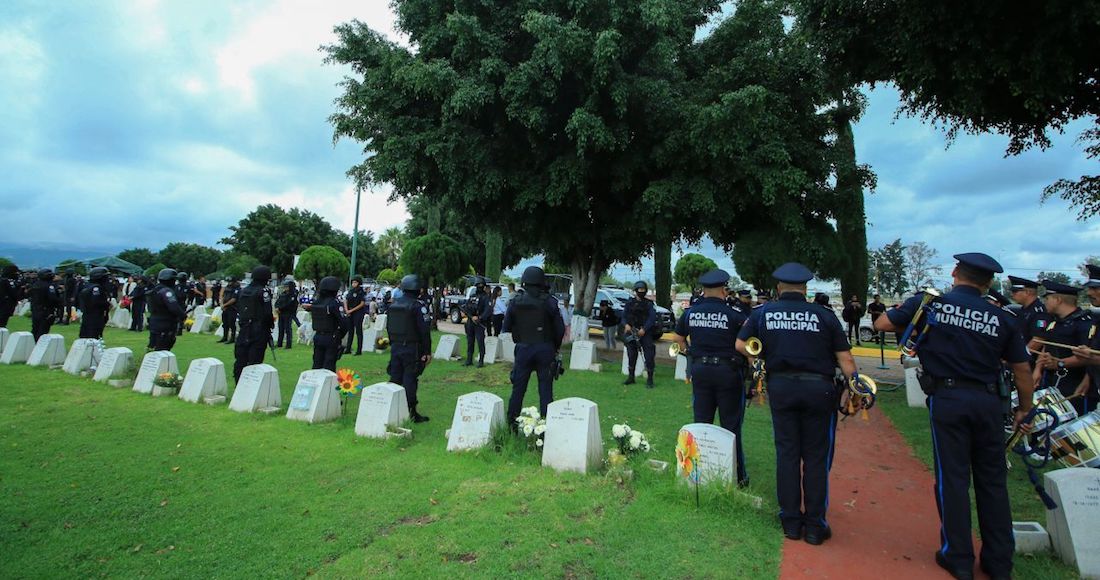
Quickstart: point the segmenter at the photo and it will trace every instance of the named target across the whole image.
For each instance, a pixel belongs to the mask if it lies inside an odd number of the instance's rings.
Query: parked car
[[[463,308],[475,291],[476,286],[468,286],[463,295],[452,295],[443,297],[443,309],[452,323],[459,324],[463,322],[465,318],[465,314]],[[502,291],[501,298],[506,302],[510,301],[513,296],[506,284],[489,283],[486,287],[486,292],[491,296],[497,287],[501,287]]]
[[[627,290],[617,287],[599,287],[597,292],[592,311],[588,319],[589,329],[602,328],[602,322],[597,318],[600,305],[603,300],[609,300],[613,309],[620,318],[619,328],[621,332],[624,309],[626,301],[630,299],[631,295]],[[659,339],[666,333],[675,331],[675,317],[671,311],[660,306],[655,306],[657,314],[659,334],[653,338]]]

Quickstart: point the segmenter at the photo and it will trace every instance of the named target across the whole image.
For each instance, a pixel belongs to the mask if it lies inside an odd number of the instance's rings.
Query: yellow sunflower
[[[697,464],[699,457],[699,448],[692,433],[686,430],[681,430],[678,435],[676,451],[677,461],[680,475],[684,477],[689,477],[693,475],[698,466]]]

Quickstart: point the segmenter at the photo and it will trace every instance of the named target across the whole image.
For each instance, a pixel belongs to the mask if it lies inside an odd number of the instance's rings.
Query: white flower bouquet
[[[516,420],[517,430],[527,441],[529,445],[540,450],[543,448],[546,428],[546,421],[541,416],[537,407],[531,407],[523,408],[520,415]]]
[[[648,453],[651,449],[650,443],[643,432],[632,429],[630,426],[625,424],[616,424],[612,426],[612,435],[616,442],[619,454],[627,458],[635,456],[642,453]]]

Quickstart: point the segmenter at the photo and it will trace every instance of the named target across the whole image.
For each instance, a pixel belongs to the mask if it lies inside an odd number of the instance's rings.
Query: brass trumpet
[[[898,349],[902,354],[908,357],[916,357],[919,344],[924,337],[931,325],[930,301],[941,296],[939,292],[933,288],[929,287],[924,289],[921,304],[914,314],[908,326],[899,340]],[[921,323],[923,318],[923,326],[918,327]]]
[[[759,338],[755,337],[751,337],[746,340],[745,347],[747,353],[755,358],[761,354],[763,346]]]
[[[765,361],[759,357],[763,349],[762,343],[758,337],[750,337],[745,342],[745,351],[754,358],[752,365],[752,374],[754,383],[751,390],[761,394],[761,405],[766,397],[766,372]]]
[[[671,358],[675,358],[681,354],[680,346],[677,342],[673,342],[668,349],[668,353]]]

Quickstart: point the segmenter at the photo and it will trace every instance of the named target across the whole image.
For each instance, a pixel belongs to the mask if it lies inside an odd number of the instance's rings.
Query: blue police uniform
[[[748,484],[748,476],[744,458],[742,439],[742,426],[745,408],[744,359],[735,349],[737,336],[747,317],[729,306],[720,298],[703,296],[682,315],[677,323],[676,333],[689,339],[688,352],[692,382],[694,422],[712,424],[718,411],[721,427],[735,433],[738,484],[743,486]],[[713,270],[700,277],[699,283],[706,288],[722,287],[728,280],[729,274],[721,270]]]
[[[515,361],[511,375],[512,391],[508,408],[508,424],[514,428],[516,419],[520,414],[532,371],[537,374],[539,394],[539,409],[542,416],[546,417],[548,405],[553,401],[553,387],[552,364],[564,338],[565,327],[556,299],[539,286],[525,286],[525,290],[510,301],[503,320],[502,332],[511,332],[515,343]]]
[[[788,537],[797,537],[803,525],[808,536],[827,537],[831,534],[826,517],[828,502],[828,476],[831,465],[838,404],[834,381],[837,353],[851,349],[838,318],[832,310],[806,301],[806,296],[799,292],[784,292],[779,299],[755,308],[740,332],[739,339],[758,338],[762,344],[761,357],[767,364],[767,379],[777,458],[777,494],[781,521]],[[787,263],[772,273],[781,283],[804,284],[813,274],[801,264]]]
[[[631,326],[634,333],[644,329],[645,334],[632,341],[625,343],[628,361],[628,378],[625,384],[633,384],[634,376],[639,350],[643,353],[645,366],[647,373],[647,386],[652,387],[656,352],[654,338],[657,328],[657,318],[654,303],[648,299],[635,295],[625,303],[623,316],[626,324]]]
[[[109,302],[107,293],[98,281],[87,284],[78,295],[78,305],[83,314],[79,331],[79,338],[102,338],[106,324],[109,310]]]
[[[1100,407],[1100,366],[1090,364],[1086,371],[1090,384],[1086,393],[1085,408],[1091,411]],[[1089,331],[1088,338],[1088,346],[1093,349],[1100,349],[1100,320],[1094,320],[1094,324]],[[1100,287],[1100,266],[1085,264],[1089,274],[1089,279],[1084,285],[1089,288]]]
[[[1021,307],[1017,315],[1017,326],[1023,335],[1025,343],[1032,338],[1038,320],[1044,320],[1041,326],[1045,327],[1049,321],[1042,300],[1037,298],[1029,304]],[[1008,278],[1011,284],[1010,289],[1014,291],[1025,289],[1038,289],[1039,283],[1031,280],[1010,275]]]
[[[153,350],[164,351],[171,350],[176,340],[176,330],[179,319],[187,317],[185,313],[173,286],[164,285],[163,281],[156,285],[148,295],[148,304],[150,312],[148,327],[150,333],[149,348]]]
[[[230,282],[224,290],[222,298],[223,308],[222,315],[223,339],[217,342],[224,342],[228,344],[235,344],[237,333],[237,323],[239,312],[239,308],[237,302],[240,296],[240,285],[236,282]]]
[[[274,324],[273,302],[271,292],[267,285],[270,278],[270,270],[265,267],[258,267],[264,270],[265,274],[259,274],[254,270],[251,284],[241,290],[238,298],[239,316],[239,333],[236,339],[235,347],[234,380],[238,381],[245,367],[264,362],[266,350],[272,339],[271,335]]]
[[[1088,311],[1078,308],[1064,317],[1059,317],[1047,312],[1048,321],[1043,328],[1034,330],[1033,336],[1047,341],[1070,345],[1084,345],[1088,343],[1092,334],[1093,320]],[[1042,371],[1040,381],[1036,388],[1057,388],[1063,396],[1070,397],[1087,374],[1086,367],[1066,367],[1057,369],[1046,369]],[[1047,291],[1044,295],[1061,294],[1076,298],[1079,294],[1080,288],[1044,280],[1043,285]],[[1090,402],[1088,398],[1078,398],[1070,401],[1080,416],[1096,408],[1095,401]],[[1059,359],[1072,356],[1072,351],[1068,348],[1044,345],[1042,350]]]
[[[416,423],[429,419],[417,412],[419,377],[425,368],[423,358],[431,353],[431,311],[412,293],[405,293],[391,304],[387,312],[387,331],[390,341],[390,361],[387,369],[391,382],[404,386],[411,416]]]
[[[465,331],[467,342],[467,356],[465,366],[471,366],[475,343],[478,349],[479,357],[478,367],[484,366],[486,325],[492,321],[492,304],[489,296],[485,291],[482,281],[465,306],[465,310],[467,317],[465,324]],[[473,321],[474,316],[478,318],[477,322]]]
[[[313,369],[326,369],[336,372],[336,363],[343,351],[341,339],[343,335],[348,329],[348,318],[344,312],[342,303],[336,299],[334,291],[326,291],[310,306],[315,334],[314,336]]]
[[[361,285],[361,278],[357,277],[352,281],[359,281],[360,285],[349,289],[345,297],[351,326],[348,336],[345,350],[345,354],[351,354],[353,344],[357,337],[358,343],[355,354],[361,356],[363,345],[363,324],[367,312],[365,306],[352,312],[356,307],[365,303],[366,299],[366,294]]]
[[[995,576],[1011,572],[1014,543],[1006,478],[1003,406],[996,388],[1002,360],[1010,364],[1029,361],[1024,343],[1011,315],[985,301],[977,287],[960,285],[930,303],[932,325],[920,344],[919,355],[923,367],[922,386],[929,393],[928,401],[935,465],[935,489],[941,524],[941,547],[937,554],[940,565],[951,570],[972,571],[974,557],[971,536],[969,489],[972,471],[982,542],[982,567]],[[955,256],[962,268],[987,275],[1003,271],[998,262],[983,254],[968,253]],[[887,311],[886,316],[895,327],[905,327],[920,306],[921,297],[912,297],[898,308]]]

